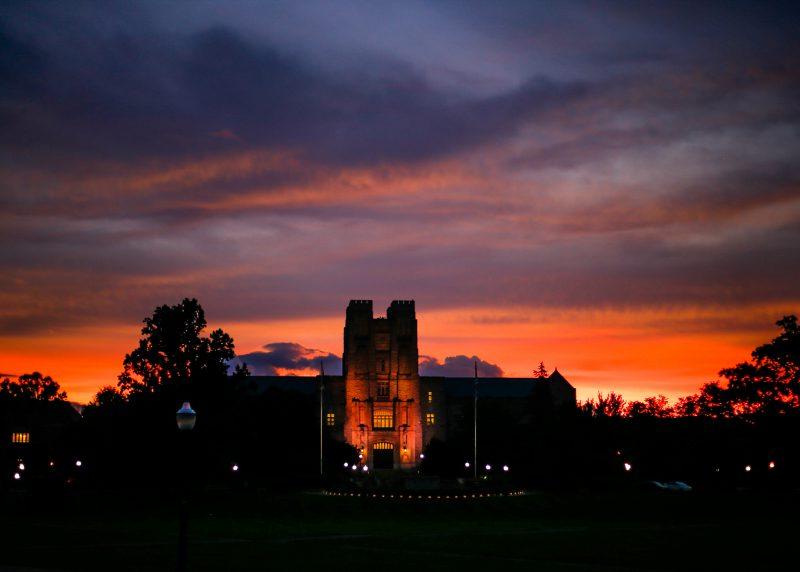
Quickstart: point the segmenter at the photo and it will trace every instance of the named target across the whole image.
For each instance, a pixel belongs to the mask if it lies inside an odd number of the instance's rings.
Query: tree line
[[[237,465],[237,477],[303,482],[318,474],[318,404],[315,393],[298,394],[273,388],[263,392],[256,391],[245,364],[229,372],[228,362],[235,356],[234,339],[220,328],[208,333],[204,310],[196,299],[185,299],[176,305],[161,305],[144,320],[138,345],[125,355],[117,383],[100,389],[78,418],[67,402],[67,395],[51,377],[35,372],[0,382],[0,415],[8,430],[31,421],[49,429],[55,444],[42,454],[42,464],[67,450],[93,468],[92,474],[99,484],[126,481],[161,483],[166,478],[179,478],[182,459],[190,458],[198,470],[192,473],[210,479],[232,479],[231,466]],[[776,423],[796,419],[800,404],[800,329],[794,315],[776,321],[780,331],[774,339],[756,348],[748,361],[720,371],[720,380],[704,384],[696,394],[681,398],[673,405],[662,395],[630,401],[613,392],[579,403],[576,412],[549,411],[545,400],[533,399],[515,415],[486,399],[482,404],[481,451],[491,451],[500,463],[511,462],[531,475],[595,474],[601,466],[619,472],[619,450],[638,451],[641,459],[655,450],[653,442],[671,440],[663,459],[647,461],[654,466],[668,457],[676,467],[686,442],[712,439],[709,427],[724,435],[694,455],[698,462],[732,443],[779,441]],[[464,435],[452,432],[449,449],[436,442],[427,457],[435,467],[437,458],[451,457],[453,474],[462,474],[472,446],[470,404],[462,407]],[[341,471],[342,461],[354,459],[355,450],[325,434],[326,470],[330,475]],[[175,410],[182,401],[190,401],[198,413],[198,422],[191,439],[183,439],[175,429]],[[546,379],[549,373],[541,362],[533,377]],[[759,438],[748,427],[764,431]]]
[[[714,419],[756,419],[769,416],[796,415],[800,409],[800,329],[796,315],[787,315],[775,323],[781,330],[775,338],[753,350],[751,359],[720,371],[719,375],[721,379],[704,384],[697,393],[679,398],[673,406],[664,395],[648,397],[642,400],[627,401],[617,392],[602,393],[579,404],[579,413],[592,417],[652,417],[659,418],[682,417],[702,417]]]

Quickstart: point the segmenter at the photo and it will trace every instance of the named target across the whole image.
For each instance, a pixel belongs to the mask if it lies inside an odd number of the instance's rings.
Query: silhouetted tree
[[[549,373],[545,366],[544,362],[541,360],[537,368],[533,373],[533,377],[539,379],[545,379],[549,377]]]
[[[213,330],[208,337],[201,335],[207,324],[203,310],[197,300],[188,298],[174,306],[164,305],[156,308],[152,316],[145,318],[138,347],[126,356],[123,362],[124,369],[119,378],[119,387],[123,394],[151,393],[160,388],[174,388],[190,385],[201,385],[227,378],[227,362],[234,357],[234,344],[232,338],[221,329]]]
[[[598,393],[596,400],[591,398],[583,402],[578,405],[579,412],[587,416],[594,417],[622,417],[625,412],[625,401],[622,396],[612,391],[605,395]]]
[[[721,370],[719,375],[725,379],[725,385],[719,382],[706,383],[697,394],[680,399],[676,408],[677,414],[685,416],[705,416],[713,418],[767,416],[781,415],[800,410],[800,332],[796,315],[785,316],[775,324],[784,330],[770,342],[755,349],[752,353],[752,361],[740,363],[733,367]]]
[[[0,395],[15,399],[26,399],[44,401],[62,401],[67,399],[67,392],[60,390],[60,385],[49,376],[43,376],[40,372],[36,371],[32,373],[20,375],[16,381],[12,381],[8,378],[4,379],[0,384]]]
[[[665,418],[673,415],[673,409],[669,404],[668,399],[663,395],[647,397],[642,401],[632,401],[628,403],[625,409],[625,414],[629,417],[646,417]]]
[[[92,407],[104,408],[107,407],[115,407],[121,405],[125,400],[124,395],[116,388],[112,386],[105,386],[98,391],[92,400],[87,406],[87,408]]]

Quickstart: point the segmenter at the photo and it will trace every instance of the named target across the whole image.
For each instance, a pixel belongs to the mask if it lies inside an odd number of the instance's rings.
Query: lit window
[[[376,429],[392,429],[394,426],[393,418],[393,414],[391,410],[375,410],[373,417],[373,427]]]
[[[30,443],[30,434],[26,432],[14,432],[11,436],[11,442],[17,444],[25,444]]]
[[[426,424],[429,425],[434,425],[435,423],[435,414],[433,413],[426,413]]]
[[[335,425],[335,413],[331,412],[328,412],[326,418],[327,426],[331,427]]]
[[[427,394],[427,402],[430,404],[434,403],[433,402],[433,393],[432,391],[428,391]]]
[[[373,448],[375,450],[393,450],[395,446],[391,443],[385,442],[376,442],[378,443],[374,443]]]

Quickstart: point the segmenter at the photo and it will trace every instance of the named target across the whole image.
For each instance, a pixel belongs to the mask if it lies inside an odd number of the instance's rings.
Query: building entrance
[[[373,445],[373,468],[378,470],[383,469],[394,469],[394,446],[392,443],[384,442],[378,442]]]

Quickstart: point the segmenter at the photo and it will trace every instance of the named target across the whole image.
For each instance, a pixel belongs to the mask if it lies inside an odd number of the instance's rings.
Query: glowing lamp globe
[[[184,402],[181,407],[176,413],[176,420],[179,431],[187,431],[193,429],[196,421],[196,412],[191,407],[189,402]]]

